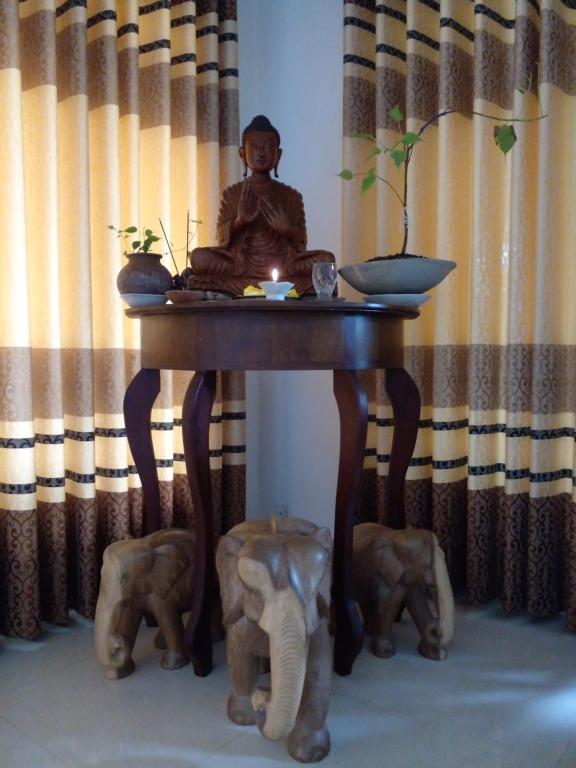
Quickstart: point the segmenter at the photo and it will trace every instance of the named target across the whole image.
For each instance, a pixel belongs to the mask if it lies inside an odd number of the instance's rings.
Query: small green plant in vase
[[[139,236],[137,227],[132,225],[122,229],[109,224],[107,228],[115,232],[123,245],[123,254],[128,258],[128,263],[120,271],[117,278],[117,286],[120,294],[129,305],[134,307],[162,303],[167,300],[166,292],[184,289],[191,270],[187,265],[181,273],[175,260],[174,253],[162,221],[158,219],[175,269],[175,274],[171,275],[169,270],[161,263],[162,255],[151,250],[154,244],[162,240],[162,236],[156,235],[150,228],[144,228]],[[190,231],[190,224],[198,226],[201,222],[190,218],[188,213],[187,220],[187,232],[186,255],[190,237],[194,237],[196,230]]]
[[[405,118],[398,105],[389,110],[389,116],[398,129],[400,136],[392,146],[381,144],[373,134],[357,134],[356,138],[368,140],[374,144],[368,160],[384,155],[388,156],[397,168],[403,170],[403,181],[401,190],[397,189],[388,179],[380,175],[374,165],[362,173],[343,168],[339,175],[346,182],[360,176],[362,193],[367,192],[378,180],[388,186],[402,207],[403,223],[403,242],[399,252],[385,256],[376,256],[362,263],[343,266],[338,270],[343,278],[359,291],[368,294],[420,294],[438,284],[456,265],[452,260],[433,259],[405,252],[407,248],[410,221],[408,205],[409,166],[416,147],[423,142],[422,136],[427,129],[439,119],[459,111],[453,109],[441,111],[428,119],[417,132],[405,130]],[[495,126],[494,133],[495,144],[505,156],[512,148],[518,139],[512,122],[526,122],[542,119],[545,115],[535,118],[518,118]],[[473,111],[464,113],[497,121],[500,119],[480,112]],[[405,261],[418,259],[418,266],[414,268],[415,261],[408,265]],[[388,262],[403,260],[402,264],[393,265]]]
[[[148,253],[153,243],[160,241],[161,238],[153,233],[151,229],[145,229],[139,240],[130,240],[134,235],[138,233],[138,228],[135,226],[130,226],[124,229],[117,228],[112,225],[108,225],[108,229],[115,231],[118,238],[121,238],[126,247],[130,242],[130,249],[126,248],[123,252],[125,256],[132,252],[139,252]]]
[[[123,252],[129,262],[119,271],[117,278],[117,287],[120,294],[129,306],[141,306],[166,302],[165,293],[173,287],[173,278],[169,271],[161,262],[162,254],[155,253],[150,250],[153,245],[161,240],[160,236],[154,234],[151,229],[144,228],[141,234],[138,238],[138,228],[132,225],[122,229],[108,224],[109,229],[116,232],[118,238],[122,240],[124,247]]]

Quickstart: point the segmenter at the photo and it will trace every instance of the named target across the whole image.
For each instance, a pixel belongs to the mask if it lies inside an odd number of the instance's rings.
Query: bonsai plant
[[[438,284],[456,265],[453,261],[429,258],[406,252],[410,222],[408,208],[409,166],[416,146],[422,142],[422,135],[434,123],[441,118],[462,111],[453,109],[444,110],[430,117],[417,132],[405,130],[405,118],[399,106],[395,106],[387,113],[401,134],[393,145],[385,146],[371,134],[357,134],[356,138],[372,141],[373,147],[368,159],[383,155],[388,155],[397,168],[403,169],[403,181],[401,192],[386,178],[378,174],[376,167],[372,166],[366,171],[356,173],[349,169],[344,169],[338,174],[345,182],[361,176],[361,191],[365,194],[378,180],[387,185],[402,207],[403,219],[403,241],[400,251],[394,254],[374,257],[363,263],[341,267],[339,271],[343,278],[359,291],[370,294],[386,293],[421,293]],[[504,156],[513,148],[517,138],[512,122],[526,122],[542,119],[545,115],[535,118],[514,118],[503,124],[497,124],[494,129],[494,141]],[[406,265],[376,267],[376,263],[394,261],[400,259],[417,259],[422,260],[418,270],[408,269]],[[464,113],[498,121],[498,117],[474,111]]]

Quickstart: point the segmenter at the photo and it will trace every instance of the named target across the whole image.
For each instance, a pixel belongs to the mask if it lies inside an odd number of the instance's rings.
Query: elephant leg
[[[317,762],[323,759],[330,751],[330,736],[325,724],[330,700],[332,656],[327,619],[323,619],[317,631],[310,638],[304,687],[301,701],[295,725],[288,738],[287,746],[289,754],[296,760],[306,763]]]
[[[374,620],[373,632],[371,642],[371,650],[374,655],[381,658],[389,658],[395,654],[395,648],[392,639],[392,628],[397,617],[402,608],[405,598],[405,589],[396,587],[388,592],[384,598],[380,597],[377,601],[377,605]]]
[[[434,660],[445,660],[447,656],[446,648],[442,644],[442,634],[439,620],[431,614],[425,594],[419,587],[416,587],[409,591],[407,597],[407,604],[408,610],[418,629],[421,638],[418,647],[418,651],[422,656]]]
[[[239,653],[239,648],[235,644],[229,649],[228,656],[229,672],[232,691],[228,700],[227,713],[230,720],[239,725],[252,725],[256,722],[255,715],[251,702],[251,697],[257,686],[260,670],[261,659],[250,654]]]
[[[183,667],[189,663],[189,659],[184,650],[183,643],[183,626],[180,613],[175,606],[164,604],[155,614],[158,620],[159,628],[159,632],[156,640],[163,640],[165,644],[165,650],[162,656],[161,665],[164,669],[174,670]]]

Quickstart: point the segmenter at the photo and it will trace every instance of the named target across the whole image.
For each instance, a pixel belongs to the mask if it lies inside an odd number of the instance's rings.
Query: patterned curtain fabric
[[[407,116],[407,130],[418,130],[428,118],[445,109],[459,110],[429,127],[413,154],[409,193],[410,229],[408,252],[455,260],[458,266],[437,289],[417,321],[405,321],[406,365],[419,387],[423,403],[418,441],[407,479],[407,524],[432,528],[438,533],[456,586],[465,583],[470,601],[483,602],[499,596],[506,611],[526,610],[534,618],[566,610],[569,624],[576,629],[576,507],[574,502],[576,374],[576,184],[576,11],[572,0],[440,0],[351,0],[345,3],[344,112],[344,168],[363,169],[372,145],[354,137],[357,132],[375,133],[386,146],[399,139],[388,111],[397,104]],[[344,183],[343,262],[398,252],[402,241],[401,207],[384,183],[362,196],[355,181]],[[361,518],[386,520],[385,497],[392,415],[380,379],[369,381],[372,405]],[[472,109],[504,119],[548,115],[540,121],[514,124],[519,140],[505,160],[493,142],[494,121],[469,114]],[[378,157],[378,172],[396,185],[402,180],[391,162]]]
[[[184,268],[187,212],[200,222],[192,244],[214,242],[220,190],[239,178],[236,0],[159,0],[153,3],[134,0],[0,0],[0,168],[0,229],[3,234],[0,291],[0,633],[32,639],[40,630],[40,620],[63,622],[70,607],[90,617],[96,604],[101,551],[111,540],[141,531],[141,486],[127,446],[121,410],[125,387],[139,367],[139,322],[125,318],[114,280],[125,262],[118,239],[107,225],[149,227],[158,233],[160,217],[176,250],[179,269]],[[242,377],[222,377],[212,419],[211,458],[219,532],[242,519],[244,512],[244,386]],[[180,423],[182,399],[191,374],[165,374],[152,418],[165,524],[191,526],[193,515],[185,471]],[[174,272],[167,256],[162,261]]]

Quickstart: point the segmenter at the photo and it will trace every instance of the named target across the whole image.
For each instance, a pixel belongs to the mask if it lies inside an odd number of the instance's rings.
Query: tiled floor
[[[576,768],[576,634],[569,632],[561,619],[540,622],[504,617],[495,604],[485,609],[458,608],[455,636],[446,663],[434,662],[418,657],[416,631],[407,617],[396,628],[397,656],[381,661],[364,650],[349,678],[335,678],[328,724],[332,739],[332,752],[322,765],[359,768]],[[137,671],[126,680],[107,682],[93,656],[91,624],[77,617],[68,629],[47,627],[42,640],[33,644],[0,638],[0,768],[82,768],[93,765],[102,768],[271,768],[297,764],[288,757],[284,744],[265,741],[255,727],[241,728],[228,721],[224,712],[228,690],[223,643],[216,648],[217,667],[207,679],[194,678],[191,666],[170,673],[159,666],[159,652],[152,648],[153,630],[142,628],[135,653]]]

